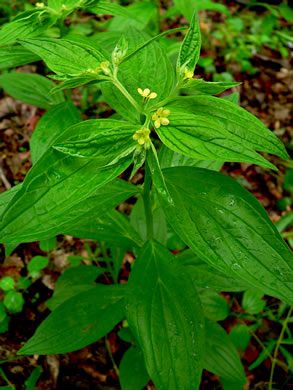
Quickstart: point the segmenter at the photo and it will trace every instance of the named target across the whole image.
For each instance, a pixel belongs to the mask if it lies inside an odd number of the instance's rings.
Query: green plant
[[[183,29],[171,30],[150,38],[148,34],[128,25],[123,34],[106,35],[104,48],[83,36],[69,36],[60,39],[45,37],[18,39],[24,50],[42,59],[55,74],[51,78],[62,82],[56,85],[39,75],[31,75],[10,72],[0,76],[0,85],[13,96],[48,110],[37,125],[30,144],[33,166],[23,182],[0,196],[1,218],[1,241],[6,244],[46,240],[61,233],[111,243],[112,260],[104,261],[112,268],[114,284],[93,283],[106,270],[92,265],[76,265],[63,272],[48,306],[53,311],[39,327],[34,335],[18,352],[23,355],[64,353],[79,349],[103,337],[123,388],[128,390],[142,388],[150,378],[161,390],[198,389],[203,367],[219,375],[224,386],[235,389],[245,385],[245,375],[236,347],[218,322],[228,315],[227,304],[218,291],[242,291],[254,289],[293,304],[292,274],[293,262],[292,254],[259,202],[235,181],[218,172],[224,161],[248,162],[276,170],[274,165],[256,151],[262,151],[289,159],[283,144],[256,118],[236,104],[238,95],[225,99],[212,96],[238,84],[229,82],[207,82],[192,77],[199,58],[201,41],[198,17],[195,11],[188,31],[180,47],[175,71],[159,42],[160,38]],[[65,100],[62,90],[87,84],[100,88],[104,100],[115,110],[119,118],[82,120],[68,93]],[[106,334],[122,321],[119,336],[132,343],[118,369],[110,350]],[[137,255],[127,284],[119,284],[118,272],[126,249]],[[133,196],[138,198],[130,219],[113,208]],[[118,177],[131,178],[144,165],[144,186],[135,186]],[[192,90],[193,96],[180,96],[182,89]],[[32,76],[36,76],[36,90],[31,90]],[[106,247],[100,247],[105,260],[109,254]],[[260,309],[260,294],[253,311]],[[175,257],[169,249],[182,250]],[[250,307],[248,291],[245,300],[246,307]],[[60,25],[60,34],[67,35]]]
[[[255,6],[267,8],[267,12],[260,15],[251,9],[245,8],[233,15],[228,15],[224,23],[217,23],[207,34],[203,34],[203,48],[216,51],[216,56],[223,55],[229,69],[234,70],[233,64],[238,64],[240,71],[247,72],[253,74],[259,70],[253,65],[253,59],[257,56],[267,58],[266,48],[278,54],[280,58],[288,58],[290,54],[290,48],[289,43],[292,39],[289,23],[293,21],[293,15],[292,10],[287,4],[283,3],[279,6],[272,6],[264,3],[256,2],[251,2],[250,7]],[[281,22],[286,24],[286,20],[289,26],[281,29]]]

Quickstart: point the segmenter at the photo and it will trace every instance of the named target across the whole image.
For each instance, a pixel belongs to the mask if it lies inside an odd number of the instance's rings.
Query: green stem
[[[269,390],[272,390],[273,383],[273,379],[275,367],[278,359],[277,358],[278,353],[279,349],[281,343],[291,315],[292,314],[293,306],[289,309],[289,310],[286,318],[283,324],[283,326],[279,337],[274,351],[271,369],[269,383]]]
[[[151,203],[151,175],[149,167],[147,161],[145,164],[145,170],[144,189],[143,193],[144,207],[146,220],[147,230],[147,239],[150,240],[153,238],[153,217]]]
[[[121,92],[135,108],[139,113],[142,113],[142,109],[129,93],[126,89],[120,82],[117,78],[117,77],[114,76],[113,79],[113,83]]]
[[[119,370],[116,364],[111,351],[111,347],[109,342],[107,338],[107,336],[105,336],[105,342],[106,348],[112,363],[117,376],[119,377]]]

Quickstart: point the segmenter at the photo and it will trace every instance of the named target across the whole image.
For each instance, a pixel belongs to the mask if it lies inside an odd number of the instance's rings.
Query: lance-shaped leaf
[[[78,133],[74,132],[62,142],[57,141],[53,146],[54,149],[60,152],[70,156],[88,159],[95,159],[97,166],[104,166],[116,164],[120,160],[127,156],[135,150],[137,143],[133,138],[133,136],[140,126],[134,126],[121,121],[110,120],[103,121],[107,124],[103,130],[98,126],[97,128],[97,120],[89,120],[83,130]]]
[[[184,83],[184,88],[191,90],[193,94],[202,95],[202,94],[207,95],[215,95],[233,87],[240,85],[242,83],[234,82],[208,82],[202,79],[198,79],[192,78],[185,84]]]
[[[232,291],[234,292],[243,291],[249,288],[249,285],[242,281],[233,278],[228,276],[200,259],[201,258],[189,249],[182,252],[176,256],[176,260],[179,261],[182,266],[186,267],[188,272],[194,283],[198,287],[204,289],[211,289],[214,291],[220,292]]]
[[[201,41],[200,27],[199,22],[198,15],[197,11],[195,11],[192,18],[189,29],[181,45],[177,61],[177,74],[179,79],[182,71],[184,76],[184,67],[189,71],[193,72],[196,65],[198,61],[200,55]]]
[[[42,116],[33,132],[32,136],[30,140],[30,144],[31,156],[34,164],[50,147],[54,142],[54,140],[60,136],[61,132],[65,130],[69,127],[81,121],[81,117],[76,108],[71,102],[66,102],[59,104],[52,107]]]
[[[79,220],[71,221],[65,226],[63,228],[63,233],[76,237],[104,241],[108,243],[119,243],[125,247],[132,249],[133,247],[142,246],[143,242],[139,235],[130,224],[128,218],[126,216],[114,209],[101,214],[99,206],[98,213],[93,207],[90,214],[86,212],[86,216],[81,215]],[[124,194],[122,198],[126,198]],[[102,210],[106,210],[104,206]],[[114,202],[117,203],[117,200]]]
[[[99,285],[89,290],[76,295],[59,306],[43,321],[31,339],[18,352],[18,354],[30,355],[33,354],[54,354],[70,352],[80,349],[98,340],[112,330],[115,325],[124,318],[124,302],[125,286],[119,285],[107,286]]]
[[[102,62],[107,61],[107,59],[100,48],[96,49],[92,46],[77,42],[64,39],[42,38],[38,38],[36,39],[32,39],[20,40],[20,43],[29,50],[30,50],[42,58],[50,69],[56,73],[76,76],[82,73],[87,73],[88,70],[96,71]]]
[[[115,207],[134,194],[138,192],[138,188],[120,179],[116,179],[100,188],[100,187],[89,196],[80,201],[77,194],[77,202],[72,207],[72,203],[64,212],[45,214],[40,220],[28,219],[26,224],[17,225],[18,217],[15,223],[15,231],[10,234],[7,239],[4,234],[0,236],[2,241],[7,240],[14,243],[27,242],[45,239],[60,234],[67,234],[82,238],[93,239],[99,239],[107,235],[108,239],[110,235],[105,225],[110,222],[114,223],[113,218],[107,216],[109,209]],[[17,192],[21,190],[21,184],[0,195],[0,215],[3,215],[5,210],[10,213],[14,203]],[[131,237],[130,239],[125,226],[122,228],[120,220],[120,227],[115,225],[115,231],[123,235],[127,244],[131,246],[141,245],[142,243],[137,234],[130,230]],[[24,218],[34,212],[33,204],[29,204],[26,211],[24,206]],[[99,222],[101,230],[97,231],[95,223]]]
[[[178,166],[192,166],[200,168],[204,168],[219,171],[224,163],[220,161],[205,160],[201,160],[195,159],[185,155],[175,152],[164,145],[163,145],[160,150],[159,156],[159,160],[161,168],[166,168]]]
[[[46,31],[56,22],[57,18],[55,15],[51,15],[48,11],[44,10],[36,9],[26,11],[20,14],[11,22],[4,25],[0,31],[0,45],[2,46],[14,43],[17,39],[21,38],[25,38],[34,37],[39,35]]]
[[[60,103],[65,100],[63,94],[59,92],[52,95],[49,94],[50,90],[54,87],[54,83],[41,75],[28,73],[13,73],[0,74],[0,86],[10,95],[16,99],[22,102],[30,104],[43,108],[47,109],[51,106]]]
[[[17,46],[13,45],[15,46],[9,46],[0,48],[0,70],[4,70],[12,67],[16,67],[19,66],[40,60],[40,57],[25,48],[21,46]]]
[[[107,167],[102,167],[97,160],[77,157],[50,148],[32,168],[28,174],[20,190],[11,201],[1,218],[0,227],[0,241],[7,243],[32,241],[52,237],[62,227],[58,221],[70,221],[76,214],[75,208],[80,202],[93,195],[96,191],[119,175],[131,164],[132,156],[130,155],[120,159],[118,164],[113,164]],[[90,128],[92,133],[103,133],[106,129],[121,128],[121,122],[109,120],[93,120],[83,122],[67,129],[56,142],[63,143],[70,137],[87,135]],[[110,162],[108,156],[99,160],[103,166]],[[111,154],[110,143],[108,153]],[[113,146],[115,149],[115,142],[113,138]]]
[[[204,368],[209,371],[218,375],[223,379],[233,382],[242,384],[242,388],[246,382],[245,373],[238,353],[233,343],[223,328],[218,324],[210,320],[206,320],[205,324],[206,332],[206,340],[204,360]]]
[[[46,305],[51,311],[55,310],[58,306],[67,300],[80,293],[84,291],[88,291],[94,287],[94,281],[106,270],[100,267],[92,266],[78,265],[80,266],[71,267],[65,270],[58,279],[53,295],[47,302],[46,300]]]
[[[254,150],[266,152],[279,156],[285,159],[289,158],[283,144],[261,121],[244,109],[229,101],[211,96],[196,96],[192,97],[182,97],[174,99],[168,106],[172,113],[172,107],[183,110],[187,110],[192,114],[205,116],[206,120],[218,121],[221,126],[231,134],[236,135],[239,139],[240,143],[250,149],[253,148]]]
[[[141,350],[138,346],[131,346],[124,354],[121,360],[119,368],[119,380],[122,390],[136,390],[141,389],[145,387],[149,381],[149,376],[146,370],[144,360],[143,354]]]
[[[139,253],[127,286],[127,317],[130,327],[139,343],[144,355],[147,370],[156,387],[162,390],[198,389],[202,368],[202,359],[204,336],[203,315],[196,289],[188,274],[184,272],[184,268],[177,265],[174,257],[165,247],[154,241],[146,243]]]
[[[145,105],[148,107],[165,98],[169,95],[173,86],[174,74],[171,64],[164,50],[158,43],[154,41],[138,51],[127,60],[128,55],[122,60],[127,62],[121,64],[119,68],[118,79],[124,85],[128,92],[136,101],[138,105],[142,105],[142,97],[138,92],[138,88],[144,89],[148,88],[152,92],[157,93],[157,97]],[[102,83],[101,89],[106,102],[110,105],[120,114],[127,119],[135,122],[139,122],[139,115],[135,108],[131,106],[129,102],[121,92],[111,83]],[[137,49],[140,44],[144,44],[150,37],[145,32],[139,31],[133,28],[129,28],[123,33],[128,44],[128,52],[130,56],[132,51]]]
[[[179,167],[163,170],[166,183],[175,205],[175,207],[170,206],[163,198],[160,199],[169,223],[182,240],[203,260],[219,270],[237,279],[243,280],[267,294],[280,298],[289,303],[293,304],[293,255],[258,201],[248,192],[232,179],[219,173],[204,169],[189,167]]]
[[[163,143],[169,148],[175,151],[193,158],[203,160],[231,161],[244,162],[248,162],[271,168],[276,169],[273,165],[260,155],[253,150],[242,143],[240,138],[226,130],[218,119],[209,117],[202,115],[194,115],[186,111],[180,111],[175,108],[170,108],[171,113],[168,117],[170,122],[168,126],[162,126],[156,130]]]

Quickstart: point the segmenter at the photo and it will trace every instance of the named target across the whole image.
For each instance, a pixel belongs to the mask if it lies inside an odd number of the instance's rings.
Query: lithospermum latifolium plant
[[[194,390],[199,387],[203,367],[219,375],[222,380],[238,389],[245,383],[245,374],[235,347],[209,310],[210,298],[220,291],[256,290],[281,299],[289,305],[293,305],[293,255],[258,201],[234,180],[218,172],[224,161],[253,163],[271,169],[276,167],[258,152],[266,152],[288,159],[284,145],[258,119],[230,100],[213,96],[237,84],[205,82],[192,76],[199,57],[201,40],[197,13],[194,13],[189,29],[181,45],[175,71],[160,44],[160,38],[170,31],[151,38],[145,32],[129,27],[109,52],[81,36],[57,38],[39,37],[18,39],[19,47],[43,60],[56,75],[50,77],[62,81],[40,99],[44,108],[49,108],[39,122],[31,140],[32,168],[23,182],[0,196],[1,216],[0,241],[8,245],[46,239],[61,234],[112,242],[119,248],[134,252],[136,259],[127,285],[117,283],[121,259],[115,261],[116,273],[113,285],[93,284],[98,275],[97,267],[83,265],[64,272],[48,305],[52,311],[33,336],[19,351],[20,355],[65,353],[79,349],[103,337],[122,321],[123,327],[118,334],[133,344],[123,357],[119,367],[121,387],[126,390],[143,388],[150,378],[159,390]],[[82,120],[70,100],[66,102],[61,90],[89,84],[101,89],[103,99],[117,111],[115,118]],[[130,177],[144,165],[144,186],[136,186],[117,177],[132,165]],[[139,198],[133,209],[130,220],[113,208],[134,195]],[[181,254],[172,255],[167,239],[167,231],[183,241]],[[5,88],[5,82],[13,73],[0,76],[0,84]],[[181,89],[191,91],[192,96],[181,96]],[[134,224],[137,215],[144,223]]]

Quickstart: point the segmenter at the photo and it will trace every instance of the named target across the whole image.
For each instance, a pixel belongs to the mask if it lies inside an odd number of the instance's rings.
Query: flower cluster
[[[161,125],[167,126],[169,123],[169,119],[167,118],[170,114],[170,110],[166,109],[165,111],[163,107],[160,107],[157,111],[157,112],[152,115],[152,119],[156,128],[160,128]]]
[[[151,90],[147,88],[143,90],[141,88],[137,88],[139,89],[137,90],[139,94],[143,97],[143,102],[147,102],[151,99],[155,99],[157,97],[157,93],[149,91]]]
[[[150,136],[149,138],[150,132],[151,131],[147,128],[145,128],[143,129],[137,130],[135,134],[133,135],[133,139],[137,141],[139,145],[143,145],[148,143],[150,140]]]
[[[109,75],[111,74],[110,63],[109,61],[104,61],[106,62],[102,62],[99,67],[98,66],[95,70],[91,68],[89,68],[85,71],[88,73],[95,74],[97,74],[101,72],[105,74],[105,75]]]
[[[183,80],[188,79],[192,79],[194,75],[194,72],[193,71],[189,71],[185,66],[184,71],[184,76]]]

